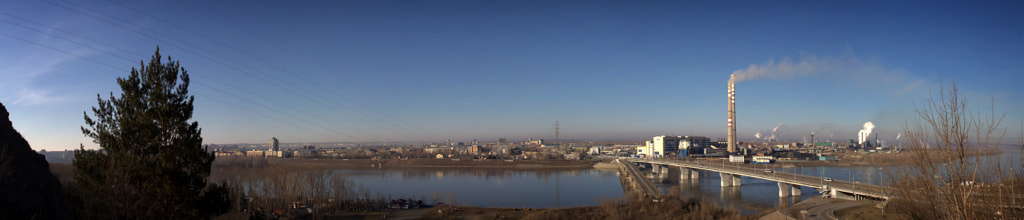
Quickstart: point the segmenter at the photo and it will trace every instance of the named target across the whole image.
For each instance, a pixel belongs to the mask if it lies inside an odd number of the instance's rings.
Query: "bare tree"
[[[984,113],[971,110],[968,104],[968,99],[954,83],[942,84],[940,89],[919,105],[915,105],[916,119],[907,123],[905,129],[908,153],[912,159],[910,165],[897,167],[890,176],[895,196],[902,199],[896,206],[907,211],[916,218],[927,219],[977,219],[997,217],[1001,212],[998,207],[1003,199],[998,199],[998,191],[1006,192],[998,184],[1010,178],[1020,178],[1015,175],[1006,175],[1000,160],[982,156],[998,152],[998,146],[1006,130],[999,127],[1006,113],[995,113],[994,100],[988,112]]]

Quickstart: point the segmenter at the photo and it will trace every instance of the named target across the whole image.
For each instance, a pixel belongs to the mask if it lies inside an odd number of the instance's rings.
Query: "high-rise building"
[[[275,137],[273,137],[273,138],[269,140],[269,150],[272,151],[279,151],[279,142],[277,138]]]

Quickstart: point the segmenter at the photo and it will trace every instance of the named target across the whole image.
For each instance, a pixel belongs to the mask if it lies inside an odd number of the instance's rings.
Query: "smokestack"
[[[737,145],[735,119],[736,121],[735,112],[735,88],[734,83],[735,79],[735,75],[731,75],[728,85],[728,117],[727,140],[728,144],[727,149],[729,153],[734,153],[737,151],[736,146]]]
[[[812,148],[814,146],[816,146],[814,139],[814,133],[812,130],[811,135],[811,144]]]

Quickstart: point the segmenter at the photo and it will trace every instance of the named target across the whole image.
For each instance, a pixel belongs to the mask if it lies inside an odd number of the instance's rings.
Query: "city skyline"
[[[726,137],[726,85],[733,73],[750,77],[736,83],[737,139],[747,142],[778,127],[779,139],[798,140],[815,132],[815,139],[854,140],[865,122],[873,122],[881,140],[892,140],[914,116],[912,104],[920,102],[943,81],[954,81],[967,94],[975,111],[988,114],[989,96],[995,97],[996,111],[1007,113],[1003,123],[1008,138],[1019,137],[1024,90],[1018,86],[1024,67],[1024,3],[1009,1],[973,3],[903,2],[790,2],[695,3],[409,2],[323,2],[319,3],[229,2],[198,2],[29,1],[9,3],[0,14],[0,99],[8,108],[14,125],[35,149],[58,150],[96,147],[81,134],[82,114],[96,105],[96,93],[105,99],[119,91],[114,80],[147,61],[158,45],[162,55],[179,61],[192,77],[191,93],[196,97],[195,119],[202,129],[205,144],[264,143],[273,136],[285,142],[428,142],[539,138],[554,140],[557,120],[562,140],[641,140],[658,135],[706,136],[714,140]]]

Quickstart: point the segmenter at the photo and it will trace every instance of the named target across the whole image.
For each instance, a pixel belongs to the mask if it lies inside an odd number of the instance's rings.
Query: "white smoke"
[[[901,137],[901,133],[898,133],[896,137],[896,142],[899,142],[899,140]]]
[[[758,133],[754,133],[756,134],[754,135],[756,139],[760,139],[761,138],[761,134],[760,132],[756,132]]]
[[[777,133],[778,129],[782,126],[782,123],[779,123],[778,125],[771,130],[771,134],[770,139],[773,140],[777,141]]]
[[[926,85],[925,80],[909,77],[910,74],[903,70],[888,68],[875,61],[869,60],[863,60],[851,54],[845,54],[837,57],[829,56],[803,56],[798,59],[786,57],[778,61],[770,57],[767,62],[760,64],[752,64],[745,68],[733,71],[728,83],[737,83],[742,81],[760,78],[785,79],[814,75],[824,75],[841,76],[853,81],[858,81],[885,89],[890,89],[894,92],[900,94],[916,90]]]
[[[858,136],[859,144],[863,144],[867,139],[870,135],[875,126],[871,121],[864,123],[863,128],[863,129],[859,131]]]
[[[844,68],[844,61],[839,59],[829,58],[820,59],[814,56],[801,58],[799,62],[794,62],[791,58],[787,57],[776,63],[773,58],[769,58],[768,62],[761,65],[751,65],[745,69],[735,70],[730,78],[730,83],[736,83],[747,80],[764,77],[777,78],[775,79],[791,78],[800,76],[811,75],[826,71],[839,70]]]

